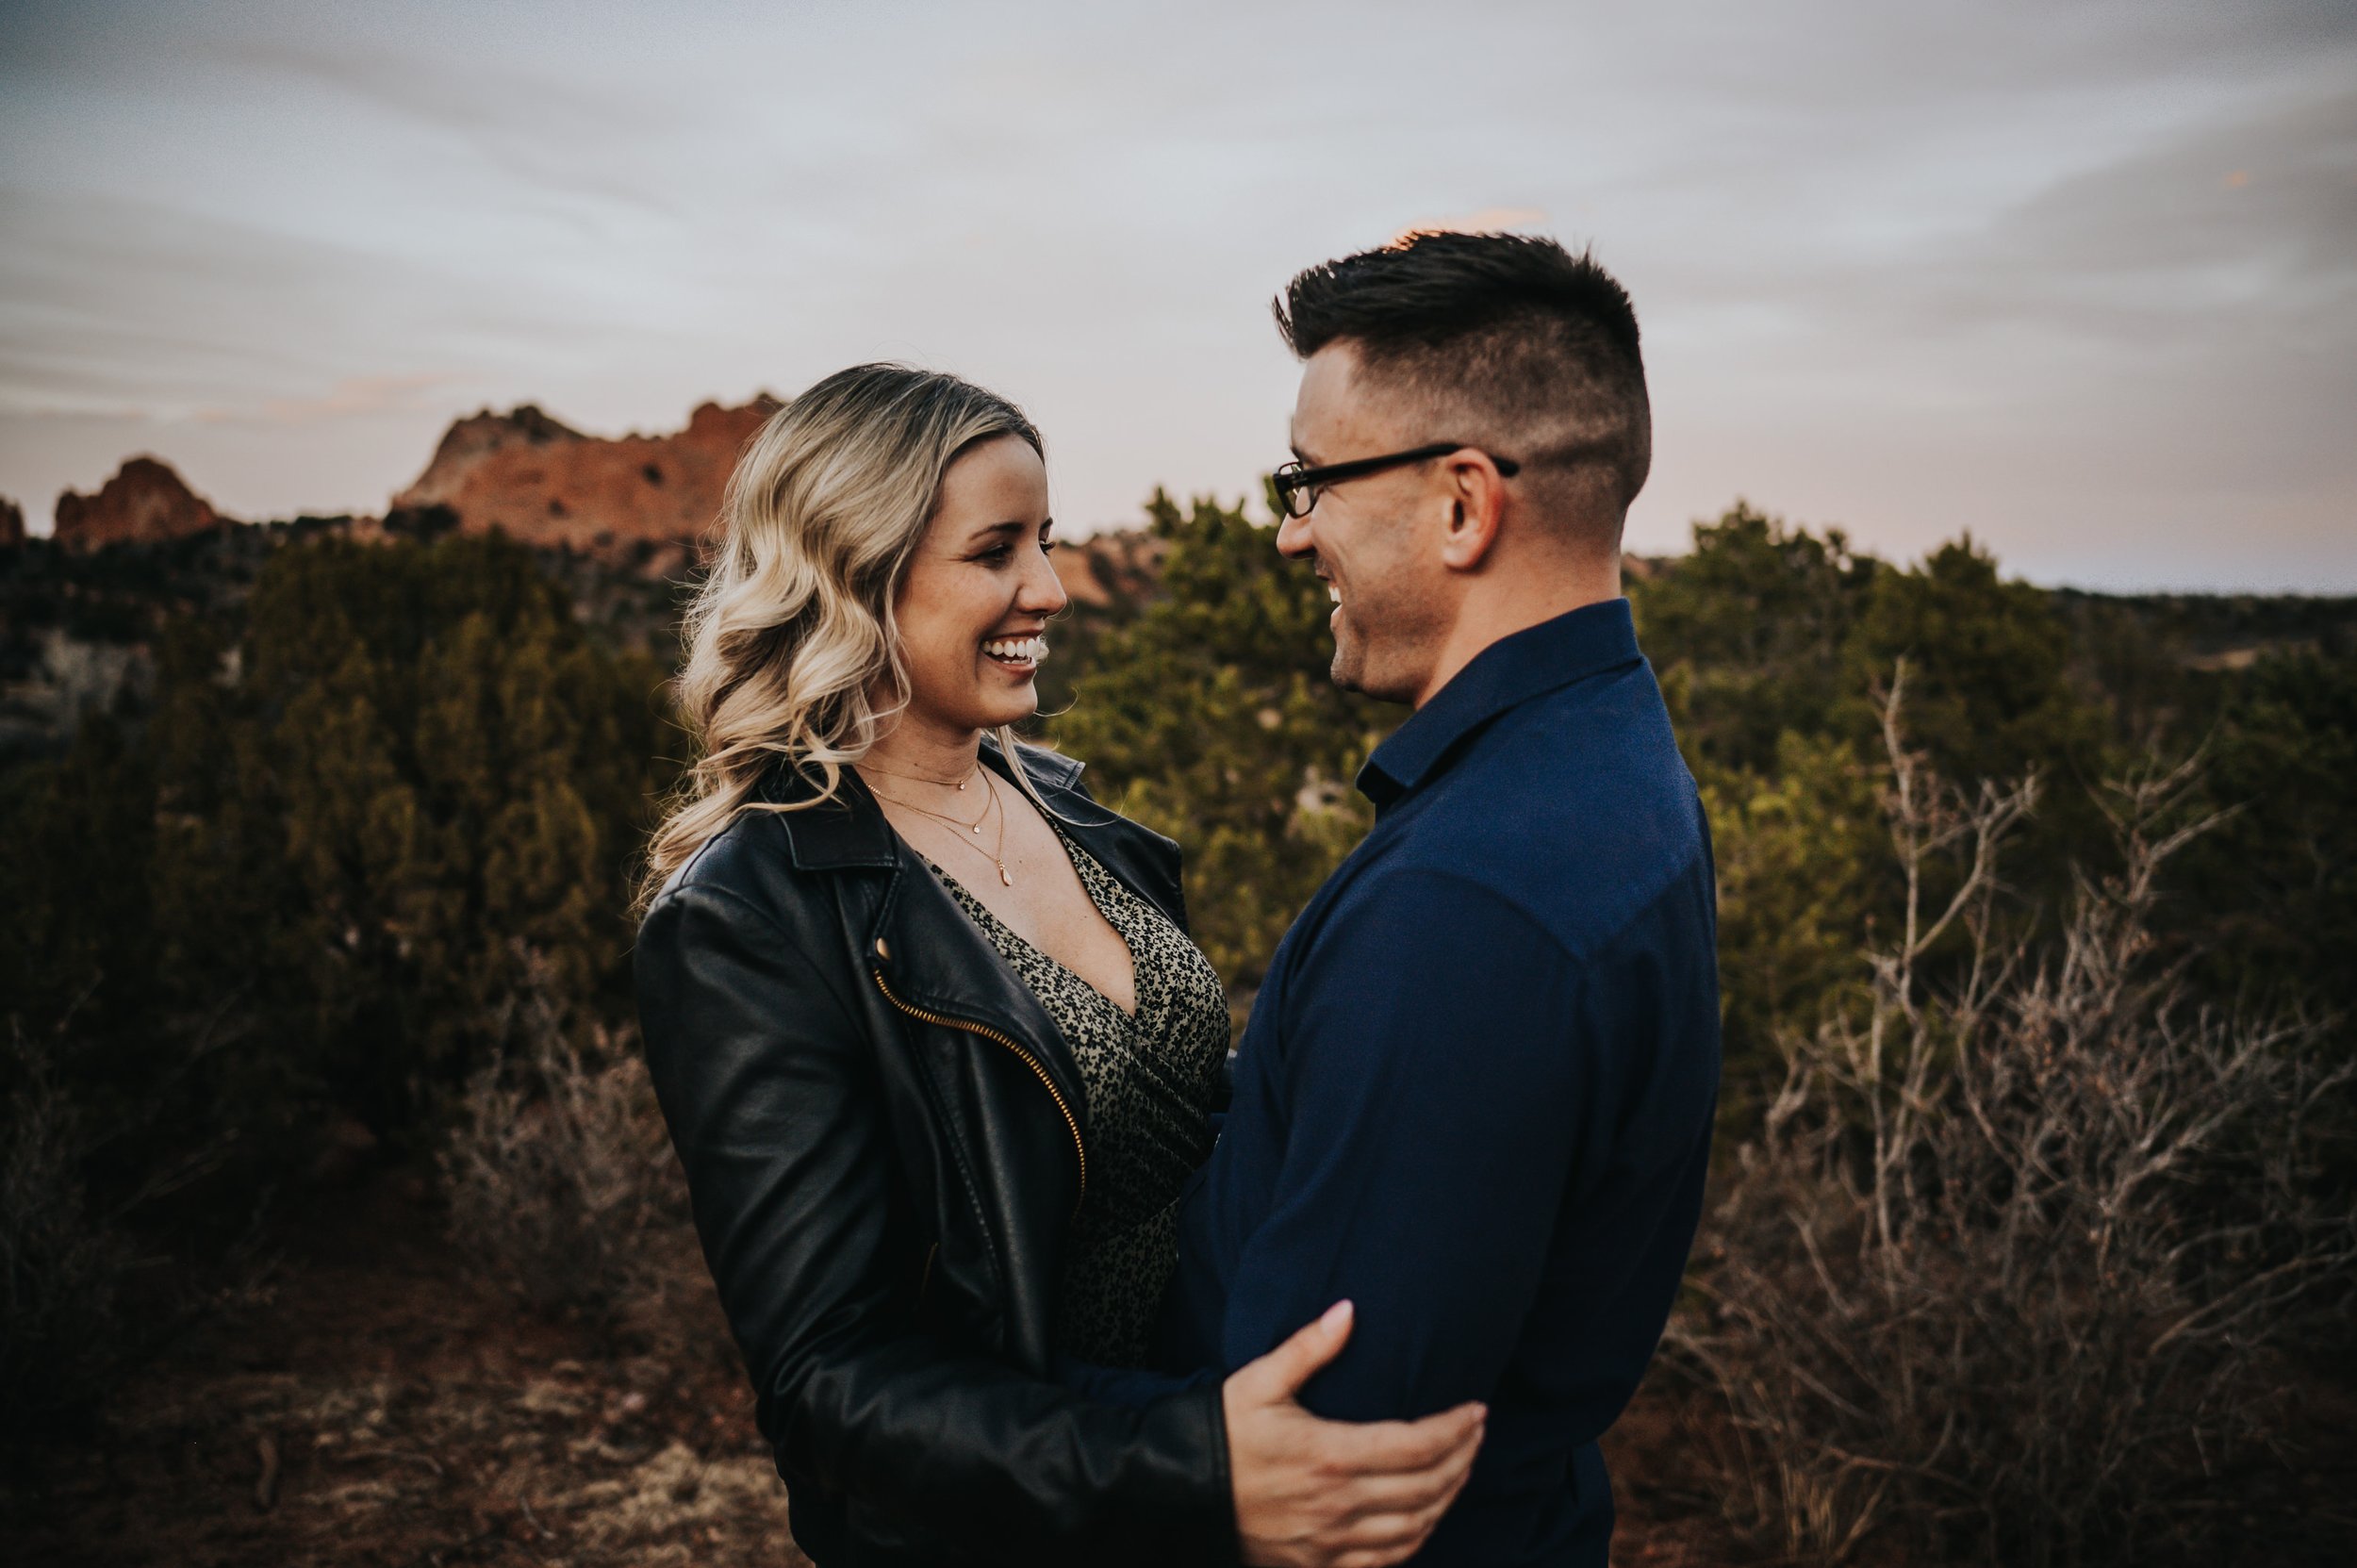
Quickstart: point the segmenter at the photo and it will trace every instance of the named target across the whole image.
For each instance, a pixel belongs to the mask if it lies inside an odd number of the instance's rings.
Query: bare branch
[[[1958,792],[1905,743],[1903,663],[1881,698],[1886,813],[1904,904],[1891,939],[1862,953],[1869,985],[1862,1008],[1785,1039],[1787,1076],[1733,1180],[1693,1278],[1709,1316],[1674,1322],[1668,1343],[1729,1400],[1750,1470],[1727,1489],[1732,1512],[1790,1560],[1835,1563],[1887,1526],[1926,1530],[1917,1546],[1937,1557],[1971,1536],[1971,1559],[2058,1564],[2109,1560],[2201,1519],[2205,1494],[2175,1461],[2189,1449],[2205,1468],[2265,1438],[2253,1368],[2319,1287],[2357,1282],[2357,1218],[2316,1202],[2319,1142],[2302,1131],[2357,1084],[2357,1062],[2324,1063],[2327,1021],[2298,1014],[2222,1017],[2193,1005],[2183,957],[2156,961],[2152,923],[2164,867],[2227,814],[2199,809],[2199,759],[2145,765],[2099,798],[2118,840],[2118,871],[2079,880],[2058,933],[2034,949],[2003,909],[2003,858],[2042,793],[2036,775]]]

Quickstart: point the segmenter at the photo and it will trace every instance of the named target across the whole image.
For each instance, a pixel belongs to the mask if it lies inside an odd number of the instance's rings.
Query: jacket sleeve
[[[1130,1410],[1102,1405],[987,1357],[959,1350],[918,1328],[887,1244],[895,1159],[869,1043],[847,1001],[773,921],[748,901],[718,888],[684,883],[662,894],[642,923],[634,963],[645,1047],[656,1093],[686,1172],[701,1243],[755,1387],[757,1420],[789,1485],[809,1482],[843,1495],[854,1510],[918,1526],[984,1553],[1031,1562],[1232,1563],[1237,1553],[1220,1391],[1216,1380]]]

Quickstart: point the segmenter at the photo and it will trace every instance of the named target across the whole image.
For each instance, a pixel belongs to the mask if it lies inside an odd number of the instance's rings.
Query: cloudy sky
[[[59,487],[94,488],[126,454],[153,451],[237,516],[374,509],[418,472],[452,417],[527,401],[594,433],[676,428],[697,401],[791,391],[849,361],[895,356],[955,371],[1016,396],[1047,430],[1059,517],[1077,530],[1131,520],[1153,485],[1235,499],[1282,455],[1295,371],[1270,330],[1266,302],[1297,267],[1434,223],[1546,231],[1594,253],[1632,289],[1644,327],[1656,424],[1655,478],[1631,517],[1634,548],[1666,552],[1739,497],[1903,559],[1968,529],[2024,577],[2102,587],[2357,589],[2357,8],[2343,0],[1650,4],[154,4],[9,0],[0,37],[0,486],[41,530]]]

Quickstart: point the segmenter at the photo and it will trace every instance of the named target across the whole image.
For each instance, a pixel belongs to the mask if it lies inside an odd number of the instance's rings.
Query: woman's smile
[[[1047,657],[1048,646],[1044,637],[1035,633],[1017,636],[1003,636],[987,639],[981,645],[982,653],[995,663],[1011,672],[1029,675]]]

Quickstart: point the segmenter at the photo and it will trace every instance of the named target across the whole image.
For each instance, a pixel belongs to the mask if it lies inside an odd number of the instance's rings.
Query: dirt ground
[[[195,1333],[145,1375],[108,1415],[101,1442],[57,1455],[8,1501],[31,1527],[1,1559],[44,1568],[334,1564],[363,1568],[612,1564],[788,1568],[807,1562],[788,1538],[783,1494],[751,1423],[750,1395],[739,1376],[719,1364],[683,1367],[609,1353],[586,1329],[533,1319],[476,1284],[441,1230],[422,1180],[394,1174],[320,1210],[290,1233],[262,1300]]]
[[[607,1352],[586,1329],[530,1318],[479,1286],[446,1239],[421,1180],[392,1174],[320,1209],[285,1237],[273,1282],[253,1305],[193,1334],[132,1386],[93,1444],[57,1451],[8,1487],[8,1561],[49,1568],[334,1564],[361,1568],[627,1564],[634,1568],[798,1568],[781,1488],[751,1422],[750,1396],[736,1369],[715,1362],[686,1367]],[[1677,1477],[1678,1419],[1666,1404],[1640,1398],[1610,1440],[1623,1516],[1615,1561],[1635,1568],[1711,1568],[1737,1560]]]

